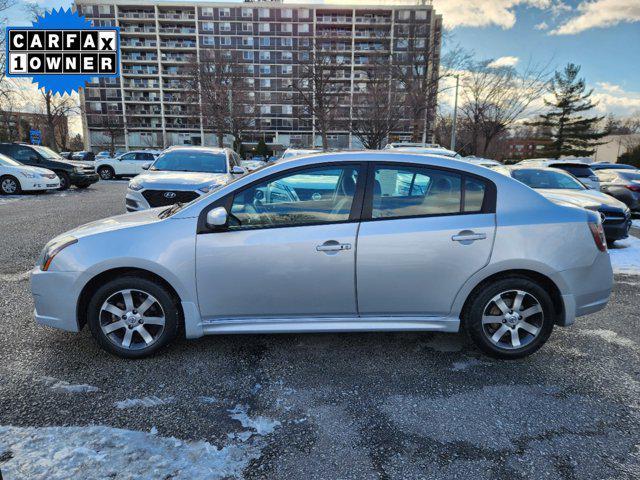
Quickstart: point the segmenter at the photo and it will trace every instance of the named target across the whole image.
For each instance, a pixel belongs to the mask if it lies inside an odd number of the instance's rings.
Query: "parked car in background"
[[[248,160],[242,160],[241,162],[241,166],[245,168],[250,172],[262,167],[267,164],[266,163],[266,162],[262,160],[257,160],[252,159]]]
[[[90,151],[78,151],[80,152],[76,152],[71,155],[71,160],[88,161],[94,161],[96,157],[94,153]]]
[[[414,148],[412,147],[421,148],[443,148],[438,144],[432,143],[410,142],[392,142],[385,145],[384,150],[399,148]]]
[[[73,152],[68,152],[64,151],[66,152],[60,152],[59,155],[65,159],[71,159],[71,157],[73,154]]]
[[[503,164],[495,160],[480,157],[472,156],[461,157],[461,160],[470,162],[480,166],[489,167],[501,166]]]
[[[589,188],[596,190],[600,190],[600,186],[598,178],[588,164],[580,162],[574,162],[555,159],[527,159],[518,163],[518,165],[534,166],[539,167],[547,167],[561,169],[568,172],[575,177],[582,183]]]
[[[96,158],[110,158],[112,157],[109,151],[101,151],[96,154]]]
[[[92,163],[86,162],[72,161],[65,159],[49,148],[41,146],[16,143],[0,143],[0,152],[24,165],[33,166],[47,169],[56,173],[60,181],[60,190],[66,190],[72,185],[80,189],[86,188],[99,180]]]
[[[48,242],[31,276],[36,322],[78,333],[86,323],[100,346],[121,357],[138,358],[153,354],[183,332],[189,339],[208,334],[345,331],[465,331],[483,352],[501,358],[520,358],[535,352],[546,342],[555,326],[570,326],[577,317],[604,309],[611,293],[613,274],[599,215],[586,209],[557,205],[521,183],[489,169],[443,157],[373,151],[314,155],[275,163],[241,177],[189,203],[108,218],[65,233]],[[229,167],[221,150],[203,159],[208,148],[190,149],[188,161],[176,158],[182,147],[168,150],[154,164],[178,169],[186,164],[222,170]],[[285,188],[287,197],[272,192]],[[161,176],[182,172],[155,172]]]
[[[625,164],[615,163],[599,162],[589,164],[589,166],[595,173],[599,170],[638,170],[636,166]]]
[[[510,166],[508,167],[494,167],[495,170],[508,175],[534,189],[550,200],[560,204],[569,204],[590,210],[599,212],[603,221],[605,236],[608,243],[628,237],[628,233],[632,223],[631,212],[625,204],[602,192],[587,188],[573,176],[561,169],[549,168],[540,168],[524,166]]]
[[[225,148],[176,146],[166,149],[155,161],[151,166],[147,165],[147,172],[132,179],[129,184],[125,200],[126,211],[135,211],[171,205],[177,203],[186,203],[206,194],[246,173],[246,169],[242,167],[240,156],[231,149]]]
[[[412,147],[408,146],[400,146],[392,148],[394,152],[407,153],[421,154],[426,155],[440,155],[448,157],[462,159],[462,157],[456,152],[439,146],[435,147],[428,147],[416,146]]]
[[[601,191],[623,202],[635,213],[640,213],[640,171],[637,169],[621,170],[615,169],[604,169],[595,171],[600,181]]]
[[[283,160],[290,159],[295,157],[315,154],[322,153],[322,149],[309,149],[287,148],[284,152],[281,158]]]
[[[0,194],[9,195],[19,194],[23,192],[52,190],[60,188],[60,181],[57,175],[53,171],[43,168],[23,165],[5,155],[0,154]]]
[[[131,177],[139,174],[144,171],[143,166],[153,162],[161,152],[153,150],[134,150],[118,156],[114,158],[106,157],[96,157],[95,166],[95,171],[99,174],[101,179],[106,180],[110,180],[122,177]]]

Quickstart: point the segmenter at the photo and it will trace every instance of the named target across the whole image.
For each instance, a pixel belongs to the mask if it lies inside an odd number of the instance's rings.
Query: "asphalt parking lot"
[[[323,334],[208,337],[194,341],[180,341],[154,358],[127,362],[99,350],[86,329],[79,336],[35,325],[27,273],[43,246],[51,237],[83,223],[123,212],[125,182],[101,182],[86,190],[0,200],[0,470],[7,478],[126,478],[405,479],[410,478],[503,479],[640,479],[640,276],[618,276],[610,304],[604,311],[580,319],[569,329],[556,328],[548,344],[539,353],[524,360],[505,362],[485,358],[461,335],[423,333],[399,334]],[[73,476],[49,466],[62,464],[76,469]],[[35,451],[51,459],[34,467]],[[54,456],[51,445],[61,446]]]

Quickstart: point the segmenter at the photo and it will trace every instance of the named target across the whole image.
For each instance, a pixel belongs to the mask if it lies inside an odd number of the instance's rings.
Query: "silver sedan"
[[[519,358],[537,351],[549,337],[554,326],[569,326],[576,318],[605,308],[612,288],[612,270],[598,214],[569,206],[556,205],[522,183],[485,168],[448,158],[385,151],[320,154],[276,162],[188,203],[122,215],[91,223],[56,238],[47,244],[31,276],[37,322],[77,333],[87,324],[99,345],[118,356],[137,358],[152,354],[181,334],[191,339],[207,334],[278,332],[417,331],[465,332],[484,353],[501,358]]]

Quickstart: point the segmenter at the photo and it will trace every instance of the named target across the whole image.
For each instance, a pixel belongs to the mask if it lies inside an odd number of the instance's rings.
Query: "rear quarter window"
[[[579,178],[587,178],[594,175],[593,171],[589,167],[583,166],[566,165],[560,164],[553,164],[549,167],[558,168],[566,171]]]

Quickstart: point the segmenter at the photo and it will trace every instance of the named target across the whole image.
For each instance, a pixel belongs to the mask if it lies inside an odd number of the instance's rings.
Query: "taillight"
[[[632,191],[636,192],[640,192],[640,184],[629,184],[631,185],[626,185],[626,188]]]
[[[603,227],[601,223],[589,222],[588,224],[593,237],[595,243],[598,249],[603,252],[607,251],[607,246],[606,239]]]

